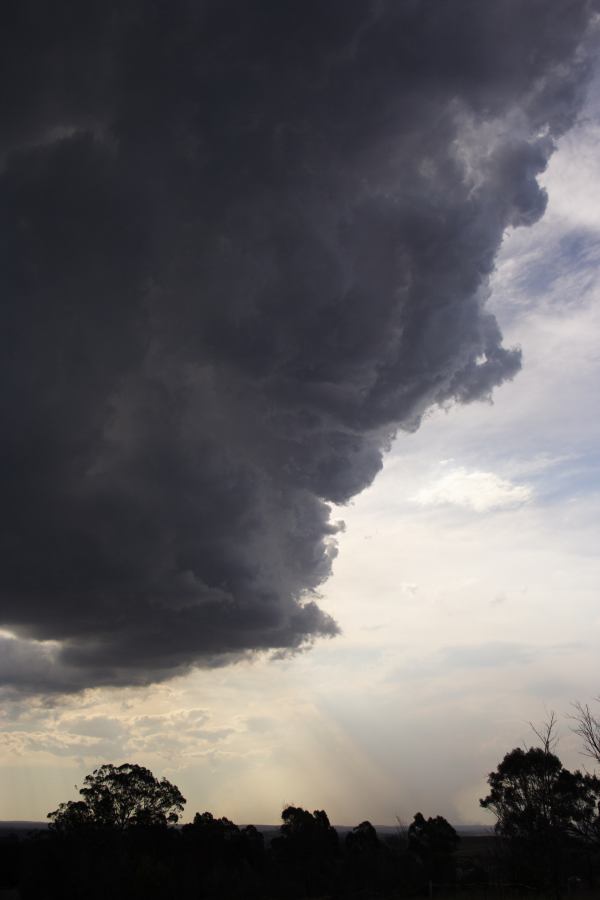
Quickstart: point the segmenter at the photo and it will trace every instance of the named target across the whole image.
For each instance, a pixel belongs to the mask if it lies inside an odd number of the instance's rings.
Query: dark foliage
[[[600,781],[593,776],[566,770],[546,742],[546,747],[510,751],[488,779],[491,793],[480,802],[497,816],[496,836],[478,839],[465,851],[454,828],[441,815],[428,818],[418,811],[408,829],[383,838],[369,821],[362,821],[341,840],[324,810],[309,811],[292,805],[284,808],[279,833],[267,846],[262,834],[252,825],[242,826],[208,812],[196,813],[191,824],[173,827],[185,801],[175,786],[137,765],[102,766],[85,779],[81,800],[65,803],[50,815],[54,825],[46,832],[33,833],[20,841],[7,837],[0,842],[0,888],[18,888],[22,900],[182,900],[301,900],[305,898],[351,898],[355,900],[428,896],[434,885],[436,892],[477,889],[490,883],[517,882],[531,889],[551,888],[556,895],[576,882],[593,884],[600,869]]]
[[[186,802],[178,789],[164,778],[159,780],[146,768],[133,764],[124,764],[117,767],[107,763],[85,777],[83,786],[79,792],[84,800],[61,803],[57,809],[48,814],[52,829],[60,831],[80,831],[84,828],[99,827],[123,829],[138,826],[165,826],[169,824],[176,824]]]
[[[264,839],[261,833],[252,825],[239,827],[225,817],[216,820],[210,812],[196,813],[192,824],[182,826],[181,834],[186,884],[199,884],[204,894],[224,896],[253,896],[258,893],[264,877],[265,861]]]
[[[271,848],[275,864],[275,872],[277,880],[281,885],[291,881],[290,888],[296,896],[318,895],[333,883],[336,867],[336,861],[340,851],[338,836],[336,830],[332,827],[324,810],[315,810],[312,814],[301,808],[289,806],[282,811],[283,824],[280,829],[280,836],[272,841]]]
[[[457,844],[456,834],[444,819],[416,817],[407,839],[382,840],[371,823],[363,820],[341,842],[325,811],[289,806],[284,809],[279,833],[266,848],[263,836],[253,825],[239,826],[225,817],[217,818],[207,811],[195,815],[192,823],[173,828],[185,802],[177,787],[140,766],[129,764],[118,767],[106,764],[87,776],[80,791],[81,800],[64,803],[49,815],[53,823],[47,832],[38,832],[21,841],[2,847],[2,886],[18,886],[23,900],[98,900],[109,897],[113,900],[170,900],[174,898],[224,898],[230,900],[260,900],[264,898],[361,897],[414,894],[432,877],[434,861],[452,857]]]
[[[504,839],[507,859],[514,878],[538,885],[551,884],[556,887],[563,883],[573,865],[572,858],[583,852],[587,854],[597,846],[600,838],[599,802],[600,798],[600,780],[594,776],[564,769],[560,760],[547,746],[527,749],[516,748],[506,755],[496,770],[487,777],[491,792],[480,801],[481,806],[493,812],[497,819],[496,832]]]
[[[460,842],[460,838],[454,828],[441,816],[431,817],[426,820],[422,814],[418,812],[408,830],[408,848],[421,864],[426,879],[446,883],[455,881],[455,853]]]

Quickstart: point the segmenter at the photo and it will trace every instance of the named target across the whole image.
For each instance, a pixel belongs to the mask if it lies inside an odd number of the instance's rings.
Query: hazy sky
[[[562,717],[561,756],[570,766],[583,763],[565,717],[571,701],[599,694],[597,663],[600,647],[599,386],[600,82],[588,72],[594,38],[593,3],[558,2],[307,2],[283,9],[268,2],[153,3],[97,4],[71,16],[66,2],[51,12],[25,3],[6,29],[14,95],[5,110],[1,181],[7,311],[3,340],[3,528],[0,634],[0,818],[43,819],[100,762],[138,762],[173,780],[188,799],[188,815],[205,808],[239,822],[276,822],[285,803],[326,809],[333,822],[392,824],[421,812],[467,823],[487,820],[478,807],[487,773],[553,709]]]

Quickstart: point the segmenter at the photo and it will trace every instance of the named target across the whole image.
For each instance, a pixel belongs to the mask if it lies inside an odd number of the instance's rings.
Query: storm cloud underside
[[[103,684],[145,683],[261,650],[292,651],[339,629],[318,606],[316,591],[330,573],[336,530],[328,505],[344,503],[370,484],[397,429],[414,430],[429,406],[484,398],[521,367],[520,351],[503,347],[497,321],[484,309],[495,256],[507,226],[530,225],[544,212],[546,197],[535,180],[577,112],[585,83],[593,5],[582,0],[451,0],[252,2],[22,2],[3,6],[1,177],[3,296],[1,626],[0,682],[19,689],[68,691]]]

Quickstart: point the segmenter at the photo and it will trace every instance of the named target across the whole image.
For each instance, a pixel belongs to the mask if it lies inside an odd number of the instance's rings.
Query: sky
[[[416,3],[310,2],[284,8],[268,3],[99,4],[82,13],[61,2],[51,11],[32,1],[16,8],[6,29],[14,97],[4,104],[0,178],[6,306],[2,387],[4,520],[0,593],[0,819],[43,819],[100,762],[138,762],[175,782],[188,799],[187,817],[205,809],[240,822],[275,823],[284,804],[324,809],[339,824],[408,822],[417,810],[458,823],[492,822],[478,806],[487,774],[512,747],[535,742],[531,727],[556,710],[561,724],[560,755],[571,767],[585,764],[568,722],[572,701],[590,702],[600,691],[598,421],[600,77],[590,69],[597,27],[593,4],[583,2]]]

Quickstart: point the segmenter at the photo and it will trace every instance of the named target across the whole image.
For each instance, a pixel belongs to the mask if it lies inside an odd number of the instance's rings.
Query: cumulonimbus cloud
[[[574,120],[585,82],[594,4],[581,0],[451,0],[372,0],[308,0],[292,4],[259,0],[134,0],[51,4],[27,0],[4,8],[0,195],[4,288],[1,366],[3,532],[0,553],[1,622],[14,666],[2,666],[3,682],[31,690],[149,682],[200,665],[215,665],[264,649],[291,651],[338,627],[316,602],[315,591],[328,575],[336,543],[329,503],[343,503],[370,484],[397,429],[414,429],[430,405],[481,398],[520,369],[520,351],[503,347],[498,324],[485,307],[495,255],[506,227],[532,224],[543,212],[547,199],[537,183],[558,137]]]

